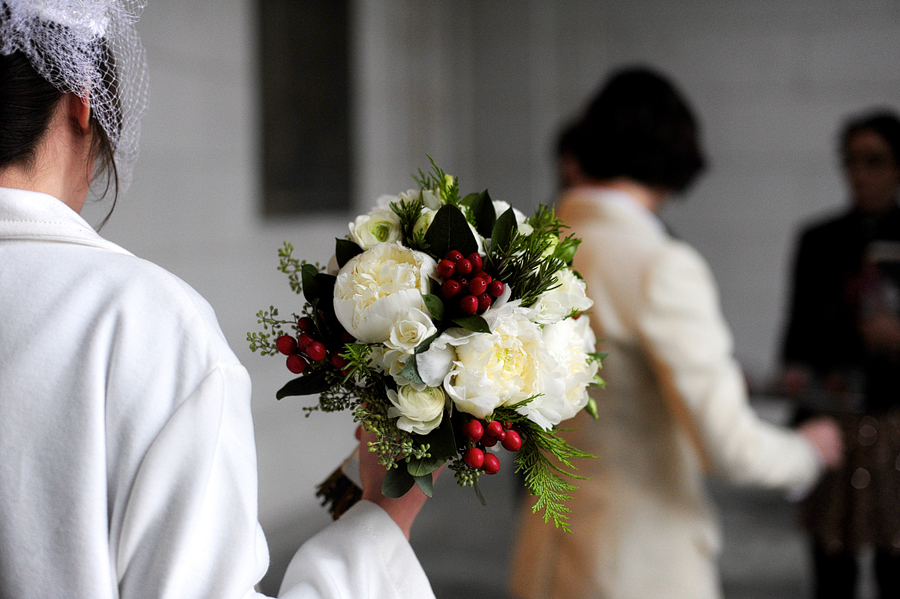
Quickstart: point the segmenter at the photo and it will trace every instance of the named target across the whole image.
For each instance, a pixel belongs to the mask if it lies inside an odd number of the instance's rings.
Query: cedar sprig
[[[526,485],[537,500],[532,508],[533,513],[543,510],[543,518],[545,523],[552,519],[555,526],[570,533],[567,514],[571,511],[562,504],[572,497],[568,494],[578,488],[563,478],[560,474],[573,479],[586,479],[570,471],[575,469],[572,463],[573,459],[595,457],[570,445],[554,431],[545,431],[529,421],[523,421],[526,428],[523,446],[516,458],[516,472],[524,474]],[[555,464],[549,459],[548,454],[553,456],[562,466]]]

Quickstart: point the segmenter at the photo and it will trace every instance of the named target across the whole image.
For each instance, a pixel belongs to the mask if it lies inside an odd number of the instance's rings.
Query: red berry
[[[472,267],[472,272],[476,273],[482,271],[483,262],[481,256],[477,253],[473,253],[467,256],[467,260],[471,263]]]
[[[341,334],[341,341],[344,343],[350,343],[355,342],[355,337],[354,339],[353,335],[346,331],[342,331]]]
[[[440,261],[437,265],[436,270],[437,275],[443,279],[447,279],[453,276],[455,272],[456,268],[456,264],[454,262],[446,259]]]
[[[477,275],[477,277],[484,279],[486,284],[490,284],[493,280],[492,276],[487,273],[488,272],[481,270]]]
[[[482,437],[484,432],[484,429],[480,421],[474,419],[464,424],[462,430],[463,434],[470,442],[475,443],[479,441]]]
[[[306,369],[307,363],[305,359],[299,355],[295,354],[287,356],[286,364],[287,368],[292,372],[296,374],[300,374]]]
[[[473,295],[478,296],[485,292],[487,288],[487,284],[484,279],[480,277],[477,277],[470,280],[468,286],[469,292]]]
[[[496,455],[490,453],[486,453],[483,460],[482,469],[486,474],[491,475],[495,474],[499,471],[500,467],[499,460]]]
[[[285,355],[290,355],[296,352],[297,348],[297,342],[295,338],[289,335],[281,335],[276,340],[276,349],[281,353]]]
[[[481,440],[481,444],[486,447],[492,447],[498,443],[498,438],[488,435],[490,434],[485,434]]]
[[[464,455],[464,462],[469,466],[476,469],[481,468],[485,460],[485,454],[480,448],[473,447],[468,449]]]
[[[478,308],[478,299],[473,295],[466,295],[460,300],[459,305],[461,311],[466,315],[472,315],[476,313]]]
[[[323,360],[326,356],[326,350],[324,346],[321,342],[315,341],[306,348],[305,352],[311,360],[315,361],[319,361]]]
[[[456,262],[455,267],[456,272],[461,275],[466,275],[470,274],[473,270],[473,266],[471,262],[464,258]]]
[[[444,258],[451,261],[455,263],[463,258],[463,256],[460,251],[455,250],[451,250],[446,254]]]
[[[493,421],[488,424],[486,430],[486,434],[496,439],[501,439],[504,431],[502,425],[499,421]]]
[[[506,431],[506,435],[502,442],[502,445],[506,450],[515,452],[521,449],[522,443],[520,435],[514,430]]]
[[[314,327],[314,322],[312,318],[308,317],[301,317],[298,322],[298,327],[301,331],[308,332],[313,331]]]
[[[458,277],[456,280],[464,290],[467,287],[469,283],[469,279],[465,277]]]
[[[500,280],[496,280],[491,282],[488,286],[488,292],[491,296],[495,297],[499,297],[503,294],[504,290],[504,285]]]
[[[304,333],[299,336],[298,341],[298,349],[301,351],[305,351],[311,344],[315,342],[315,338],[308,333]]]
[[[478,296],[478,303],[479,301],[478,310],[479,312],[483,312],[489,308],[492,304],[493,300],[490,295],[485,292]]]
[[[449,299],[454,297],[459,294],[462,288],[459,282],[452,279],[448,279],[442,283],[441,288],[441,293],[444,298]]]
[[[332,365],[337,369],[342,370],[347,365],[348,361],[344,358],[338,354],[333,353],[330,358]]]

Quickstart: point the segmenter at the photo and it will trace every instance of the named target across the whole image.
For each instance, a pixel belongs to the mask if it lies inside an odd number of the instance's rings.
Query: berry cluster
[[[481,256],[477,253],[473,253],[465,257],[458,250],[450,250],[438,264],[436,272],[444,281],[441,287],[441,294],[445,300],[457,300],[456,304],[461,312],[466,315],[482,313],[490,307],[495,298],[500,297],[504,290],[504,284],[498,280],[493,280],[490,274],[482,270],[483,264]]]
[[[522,448],[522,440],[520,434],[507,423],[502,423],[498,421],[493,421],[483,424],[479,419],[472,419],[463,426],[462,431],[465,438],[474,445],[467,450],[463,457],[464,462],[472,468],[481,470],[490,475],[498,473],[500,467],[499,460],[495,454],[485,451],[486,447],[492,447],[499,442],[505,450],[515,452]]]
[[[348,361],[336,353],[329,352],[323,342],[316,336],[313,318],[303,317],[298,320],[297,328],[302,333],[296,338],[287,334],[279,336],[275,342],[276,349],[281,353],[287,356],[286,367],[293,373],[302,374],[310,362],[318,362],[329,358],[332,365],[346,375],[344,370]]]

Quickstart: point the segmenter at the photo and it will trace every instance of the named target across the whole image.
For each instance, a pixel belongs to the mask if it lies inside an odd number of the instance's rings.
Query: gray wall
[[[550,149],[557,127],[579,107],[611,67],[644,62],[671,74],[697,107],[712,168],[683,202],[665,212],[671,225],[708,258],[720,284],[724,311],[735,332],[737,353],[751,375],[762,381],[774,372],[792,238],[799,222],[843,203],[844,191],[835,167],[834,132],[846,113],[875,104],[900,105],[900,5],[892,0],[822,1],[708,0],[674,3],[663,0],[593,1],[357,0],[354,20],[354,110],[356,162],[351,177],[360,211],[376,196],[412,187],[411,173],[426,165],[426,152],[461,180],[464,192],[489,188],[494,197],[527,206],[552,198],[554,183]],[[298,400],[274,401],[274,392],[289,376],[278,359],[255,356],[246,349],[245,332],[255,329],[255,311],[273,304],[290,313],[295,300],[276,268],[275,252],[284,240],[292,241],[308,259],[326,261],[335,236],[343,235],[349,216],[264,222],[261,215],[254,5],[248,0],[154,0],[139,23],[151,65],[151,110],[144,122],[141,159],[131,193],[122,200],[102,234],[185,278],[211,302],[235,351],[252,373],[260,465],[260,516],[271,540],[303,514],[302,535],[326,523],[310,491],[353,446],[352,425],[346,415],[316,415],[305,421]],[[97,222],[98,206],[87,213]]]

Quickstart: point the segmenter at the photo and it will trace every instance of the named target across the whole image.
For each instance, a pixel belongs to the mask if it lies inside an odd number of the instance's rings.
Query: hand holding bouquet
[[[276,397],[319,394],[319,402],[308,410],[354,410],[354,417],[377,438],[369,447],[388,470],[382,493],[399,498],[415,484],[431,496],[433,472],[447,462],[460,486],[473,486],[483,502],[477,483],[481,475],[499,472],[498,448],[516,453],[516,464],[532,494],[538,497],[533,511],[544,510],[544,519],[567,529],[564,501],[575,487],[559,475],[574,477],[571,459],[588,455],[570,446],[554,432],[557,425],[583,409],[594,410],[586,388],[603,382],[597,375],[602,355],[594,353],[595,337],[582,313],[592,305],[582,280],[569,268],[579,240],[561,236],[564,228],[551,209],[541,205],[530,218],[484,192],[461,197],[457,181],[435,166],[431,174],[418,173],[419,189],[380,198],[377,208],[350,223],[348,238],[337,239],[335,255],[327,269],[295,259],[290,243],[280,250],[280,269],[288,275],[293,290],[306,298],[302,313],[281,320],[275,307],[257,314],[264,331],[247,335],[252,349],[266,355],[285,354],[288,369],[301,376],[285,384]]]

